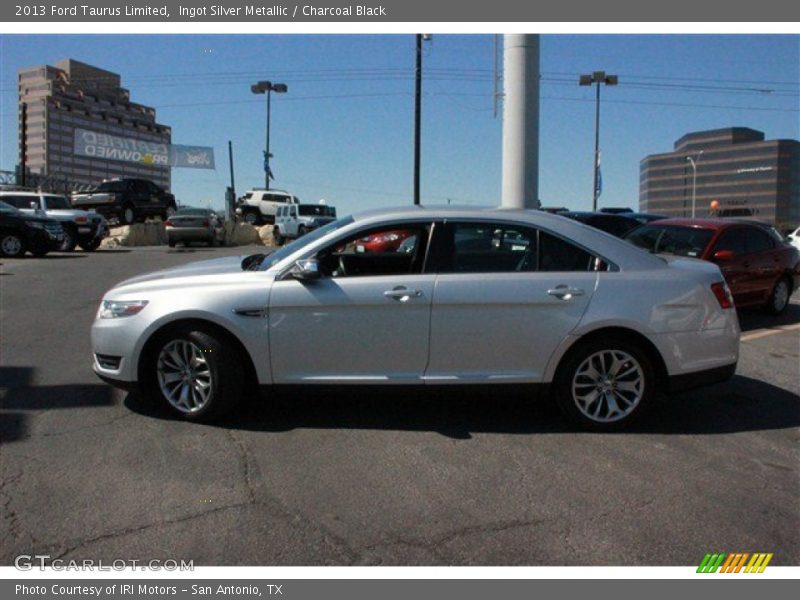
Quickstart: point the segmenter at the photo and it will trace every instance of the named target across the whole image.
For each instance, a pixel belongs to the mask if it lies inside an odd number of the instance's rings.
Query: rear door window
[[[774,248],[774,244],[772,238],[767,232],[755,227],[745,227],[745,240],[748,254],[762,252],[770,250]]]

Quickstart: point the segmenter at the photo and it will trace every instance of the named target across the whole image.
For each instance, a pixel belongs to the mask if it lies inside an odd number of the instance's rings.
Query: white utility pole
[[[504,79],[502,200],[500,205],[505,208],[538,208],[539,126],[539,34],[505,34],[504,39]]]

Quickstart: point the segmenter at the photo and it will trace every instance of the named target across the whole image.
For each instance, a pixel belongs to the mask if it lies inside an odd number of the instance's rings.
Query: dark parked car
[[[602,207],[599,212],[609,214],[626,214],[634,212],[631,208],[623,207]]]
[[[130,224],[137,221],[142,221],[147,217],[158,216],[165,220],[176,212],[176,203],[174,195],[164,190],[149,180],[120,178],[105,181],[94,189],[85,193],[74,194],[72,200],[72,206],[85,210],[92,209],[109,219],[115,218],[122,224]]]
[[[646,224],[651,222],[660,220],[668,218],[668,217],[661,215],[647,213],[632,212],[628,213],[619,213],[628,218],[634,219],[641,224]]]
[[[773,314],[779,314],[786,309],[791,295],[800,283],[800,252],[784,241],[774,228],[764,224],[751,221],[726,219],[665,219],[641,227],[630,233],[626,238],[630,242],[651,252],[699,258],[716,263],[720,268],[732,292],[735,304],[739,307],[752,306],[761,306]]]
[[[558,213],[561,215],[581,222],[621,238],[625,236],[628,232],[641,224],[638,221],[626,215],[606,213],[584,212],[572,211],[574,212]]]
[[[32,216],[25,214],[7,203],[0,201],[0,256],[11,258],[23,258],[27,251],[38,257],[46,254],[50,251],[58,249],[63,242],[64,238],[63,228],[59,222],[52,219]]]

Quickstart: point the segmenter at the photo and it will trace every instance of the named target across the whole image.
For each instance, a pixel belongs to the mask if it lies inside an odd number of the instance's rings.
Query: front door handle
[[[547,290],[548,294],[556,297],[562,300],[568,300],[576,296],[581,296],[585,293],[583,289],[570,287],[564,284],[563,284],[555,287],[555,288]]]
[[[384,296],[401,302],[406,302],[412,298],[421,297],[423,294],[421,290],[409,290],[401,285],[391,290],[384,291]]]

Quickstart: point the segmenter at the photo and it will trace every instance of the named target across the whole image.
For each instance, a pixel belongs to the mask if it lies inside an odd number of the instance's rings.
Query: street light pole
[[[414,132],[413,201],[414,205],[420,205],[420,159],[421,151],[420,147],[421,129],[421,97],[422,75],[422,47],[423,41],[429,41],[432,37],[428,34],[416,34],[416,41],[415,89]]]
[[[600,119],[600,90],[601,84],[610,85],[618,85],[618,75],[609,75],[602,71],[597,71],[589,75],[579,75],[579,86],[587,86],[596,85],[595,145],[594,154],[593,183],[593,211],[597,211],[597,203],[600,192],[599,180],[600,156],[599,141]]]
[[[697,165],[704,150],[700,150],[700,151],[695,159],[687,155],[686,160],[689,161],[693,171],[692,199],[691,217],[695,219],[696,207],[696,185],[697,169]]]
[[[273,83],[269,81],[261,81],[251,86],[251,92],[255,94],[266,94],[267,99],[266,108],[266,138],[264,158],[265,184],[265,189],[270,190],[270,160],[271,156],[270,149],[271,102],[271,92],[282,93],[288,92],[288,85],[281,83]]]

